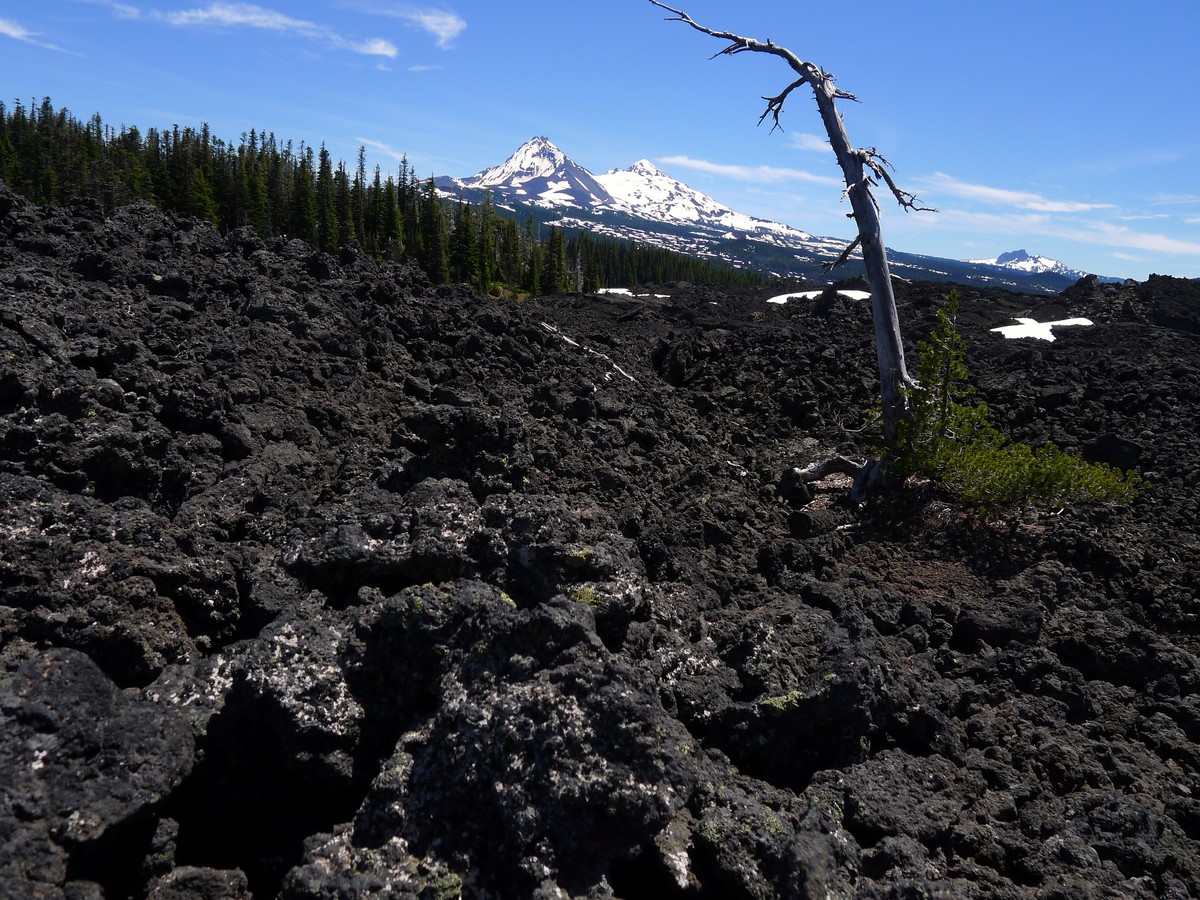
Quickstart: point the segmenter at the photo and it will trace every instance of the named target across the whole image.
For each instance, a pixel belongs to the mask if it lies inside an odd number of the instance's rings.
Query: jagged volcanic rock
[[[1136,505],[980,520],[930,495],[856,511],[839,476],[808,486],[793,470],[838,452],[865,453],[875,378],[869,311],[862,302],[832,295],[768,306],[765,294],[657,285],[654,297],[555,297],[515,304],[430,285],[417,269],[240,232],[229,235],[137,205],[104,219],[87,206],[36,210],[0,187],[0,893],[5,896],[292,897],[1192,897],[1200,895],[1200,633],[1197,535],[1200,290],[1179,278],[1111,286],[1088,279],[1052,299],[965,288],[960,318],[980,392],[1007,433],[1135,467],[1149,482]],[[1006,340],[988,330],[1015,317],[1093,319],[1094,327],[1061,330],[1054,344]],[[910,340],[929,330],[943,287],[898,285],[902,322]]]

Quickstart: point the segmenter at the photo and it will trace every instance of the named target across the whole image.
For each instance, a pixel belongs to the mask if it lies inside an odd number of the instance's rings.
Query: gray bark
[[[860,149],[850,143],[842,118],[836,107],[837,99],[855,100],[854,95],[837,88],[831,75],[812,63],[802,60],[792,52],[769,41],[764,42],[701,26],[685,13],[655,0],[649,2],[673,14],[668,21],[680,21],[703,33],[730,42],[718,55],[733,55],[747,51],[768,53],[782,58],[800,76],[777,96],[764,98],[768,104],[759,121],[772,117],[773,127],[780,127],[779,117],[787,98],[794,89],[806,84],[811,88],[834,153],[842,170],[858,234],[848,251],[856,244],[861,248],[871,297],[881,388],[883,438],[886,446],[893,444],[898,427],[906,412],[905,388],[913,383],[907,371],[898,317],[881,229],[878,205],[871,191],[878,179],[885,182],[903,209],[922,209],[915,196],[899,189],[888,172],[888,163],[874,148]],[[878,467],[870,467],[873,479],[878,473]],[[850,256],[847,251],[838,262]]]

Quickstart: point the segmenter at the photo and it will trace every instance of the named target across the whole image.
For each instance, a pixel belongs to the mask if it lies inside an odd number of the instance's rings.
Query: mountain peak
[[[562,155],[558,147],[546,136],[538,135],[528,140],[518,149],[517,154],[524,152],[547,154],[548,155]]]
[[[489,168],[470,178],[455,182],[461,187],[492,188],[526,198],[541,205],[587,207],[611,202],[611,198],[590,172],[569,158],[545,136],[538,135],[525,142],[501,165]]]
[[[994,266],[1011,270],[1034,274],[1043,274],[1050,273],[1075,278],[1082,277],[1084,273],[1069,267],[1057,260],[1028,252],[1022,249],[1005,252],[993,259],[967,260],[972,263]]]
[[[636,162],[627,169],[628,172],[646,177],[660,177],[665,175],[647,159],[641,159]]]

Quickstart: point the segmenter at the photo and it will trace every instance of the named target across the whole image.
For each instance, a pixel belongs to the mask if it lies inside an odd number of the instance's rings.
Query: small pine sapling
[[[1049,443],[1037,448],[1010,441],[990,423],[986,404],[975,397],[966,362],[966,345],[955,323],[961,298],[954,290],[937,316],[937,323],[927,340],[918,342],[919,360],[916,369],[916,385],[906,390],[910,413],[899,427],[897,439],[888,452],[891,475],[901,480],[911,476],[924,477],[963,503],[982,508],[1021,506],[1052,508],[1088,500],[1129,504],[1136,497],[1141,481],[1137,476],[1100,463],[1090,463]]]

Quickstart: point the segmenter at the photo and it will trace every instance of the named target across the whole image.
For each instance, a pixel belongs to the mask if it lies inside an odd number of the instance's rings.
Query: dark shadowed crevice
[[[369,779],[340,776],[316,760],[303,757],[285,743],[259,710],[242,707],[239,712],[222,711],[210,724],[205,757],[171,799],[167,813],[179,823],[176,864],[223,869],[240,869],[246,874],[251,892],[257,897],[275,897],[285,873],[301,860],[304,839],[352,818],[366,791]]]
[[[632,857],[624,860],[614,860],[609,867],[608,880],[615,896],[627,900],[672,900],[678,898],[692,900],[706,900],[717,897],[715,893],[698,889],[694,884],[686,888],[682,888],[662,860],[660,852],[656,846],[649,844]]]
[[[67,865],[67,881],[90,881],[100,884],[106,897],[144,897],[149,874],[145,869],[145,861],[149,855],[157,823],[154,818],[139,817],[134,820],[121,823],[110,828],[97,840],[83,843],[71,848]]]

